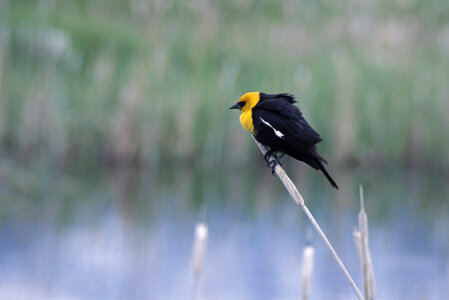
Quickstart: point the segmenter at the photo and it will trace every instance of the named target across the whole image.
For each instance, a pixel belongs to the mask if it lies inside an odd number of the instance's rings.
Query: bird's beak
[[[228,109],[240,109],[240,107],[239,103],[237,103],[235,104]]]

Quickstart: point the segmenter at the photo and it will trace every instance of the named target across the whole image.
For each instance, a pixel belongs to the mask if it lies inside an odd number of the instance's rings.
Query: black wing
[[[320,136],[308,123],[304,118],[299,108],[294,105],[294,96],[287,94],[280,94],[269,97],[262,98],[261,92],[261,100],[252,110],[252,115],[254,127],[256,131],[255,136],[258,141],[267,146],[274,151],[281,151],[299,160],[304,162],[314,168],[321,170],[332,186],[338,189],[338,186],[329,174],[323,164],[328,162],[318,154],[316,144],[322,141]]]
[[[285,101],[292,104],[297,102],[293,94],[286,93],[276,94],[265,94],[267,93],[260,92],[260,101],[269,100],[274,100]]]
[[[272,127],[281,133],[285,142],[295,147],[302,148],[309,148],[322,141],[320,136],[308,123],[304,118],[299,108],[286,101],[280,101],[276,99],[267,99],[257,104],[253,109],[253,121],[255,125],[260,124],[260,126],[267,126],[262,120],[269,123]]]

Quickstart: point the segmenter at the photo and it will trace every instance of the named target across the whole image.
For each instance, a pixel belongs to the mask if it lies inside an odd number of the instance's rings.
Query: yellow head
[[[245,94],[241,97],[237,103],[230,107],[230,109],[238,109],[242,111],[242,113],[240,116],[240,122],[242,126],[253,134],[255,134],[254,128],[252,120],[252,113],[251,109],[255,106],[256,106],[260,99],[260,93],[258,92],[250,92]]]
[[[260,98],[260,93],[258,92],[251,92],[247,93],[242,96],[241,97],[237,103],[230,107],[230,109],[238,109],[242,111],[242,113],[244,113],[250,110],[259,102]]]

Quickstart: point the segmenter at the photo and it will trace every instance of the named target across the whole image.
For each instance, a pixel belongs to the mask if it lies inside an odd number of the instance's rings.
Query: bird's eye
[[[240,109],[244,107],[246,104],[246,102],[242,101],[243,102],[239,102],[239,105]]]

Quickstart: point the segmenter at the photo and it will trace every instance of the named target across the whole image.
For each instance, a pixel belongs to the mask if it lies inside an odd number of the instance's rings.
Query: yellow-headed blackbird
[[[272,166],[272,171],[274,175],[275,166],[280,163],[280,159],[286,154],[296,159],[304,162],[317,170],[321,170],[334,188],[338,189],[338,187],[325,168],[323,164],[328,162],[318,154],[316,144],[322,141],[320,136],[308,123],[297,106],[292,104],[296,102],[294,95],[286,93],[278,94],[267,94],[260,92],[251,92],[243,95],[237,103],[229,108],[242,110],[240,117],[240,122],[243,127],[252,133],[258,141],[270,149],[264,157],[268,166]],[[277,158],[268,162],[270,155],[274,155]]]

